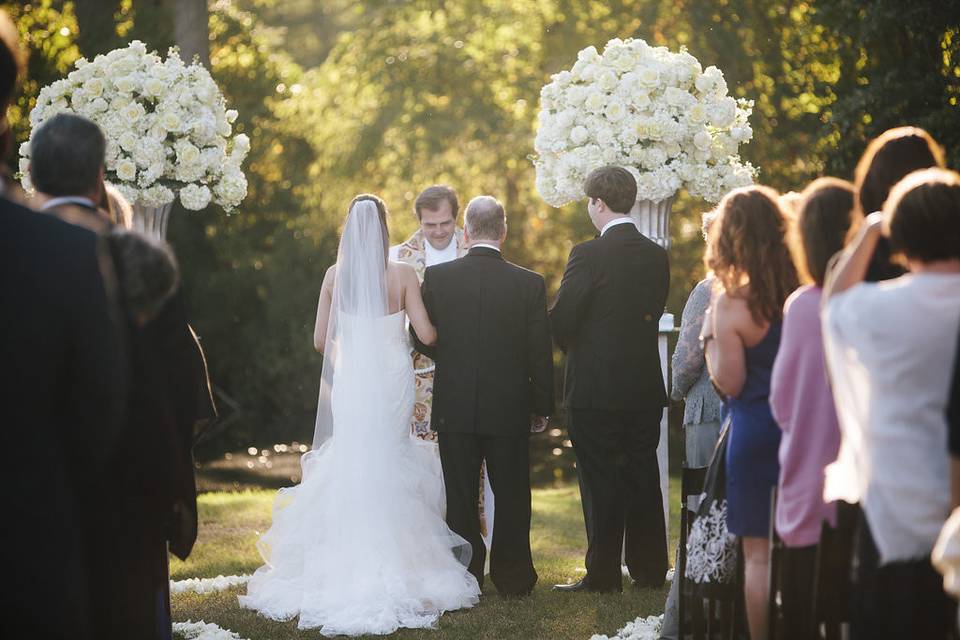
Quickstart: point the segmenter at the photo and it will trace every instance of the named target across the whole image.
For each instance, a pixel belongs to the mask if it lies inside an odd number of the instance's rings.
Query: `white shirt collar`
[[[41,208],[41,210],[47,210],[65,204],[74,204],[84,206],[91,208],[96,208],[92,200],[91,199],[79,196],[65,196],[61,197],[56,197],[46,201]]]
[[[632,218],[628,217],[620,217],[612,220],[605,224],[600,233],[602,237],[608,230],[614,226],[622,224],[633,223]]]
[[[479,243],[474,243],[471,247],[471,249],[476,248],[483,248],[492,249],[500,253],[500,248],[492,244],[485,243],[481,243],[477,242]]]
[[[443,249],[435,249],[428,239],[424,238],[425,248],[425,261],[427,266],[444,263],[456,259],[457,255],[457,243],[455,235],[451,239],[447,247]]]

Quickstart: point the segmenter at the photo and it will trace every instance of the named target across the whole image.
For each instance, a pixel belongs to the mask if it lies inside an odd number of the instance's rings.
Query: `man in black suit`
[[[528,595],[537,581],[530,548],[531,497],[529,475],[529,433],[543,431],[554,405],[552,353],[546,310],[545,285],[542,276],[505,261],[499,250],[507,232],[503,206],[493,197],[480,196],[470,201],[465,214],[465,231],[469,252],[463,258],[427,268],[422,287],[425,306],[438,332],[438,343],[431,348],[418,343],[418,349],[436,361],[431,426],[437,433],[446,492],[448,526],[471,544],[473,554],[469,568],[482,587],[486,550],[481,535],[477,508],[481,462],[485,461],[496,504],[491,550],[490,576],[501,595]]]
[[[0,420],[17,451],[6,460],[3,502],[12,515],[0,531],[0,560],[13,587],[5,598],[4,632],[10,637],[75,638],[81,640],[95,635],[90,623],[89,556],[87,550],[91,528],[83,506],[91,499],[91,487],[117,445],[123,421],[126,377],[124,341],[120,329],[120,314],[113,296],[113,274],[102,243],[95,234],[25,208],[0,195],[0,286],[4,305],[0,317]],[[6,132],[5,111],[22,68],[15,27],[4,12],[0,14],[0,123]]]
[[[568,427],[576,456],[587,536],[586,577],[572,585],[556,585],[558,590],[620,591],[621,587],[621,549],[636,586],[662,586],[668,565],[662,498],[656,452],[660,434],[660,422],[666,398],[658,350],[658,325],[669,287],[669,270],[666,250],[639,233],[628,214],[637,196],[636,182],[630,173],[621,167],[603,167],[589,174],[585,184],[590,219],[600,233],[596,238],[573,247],[550,317],[554,339],[567,356],[564,399],[568,412]]]

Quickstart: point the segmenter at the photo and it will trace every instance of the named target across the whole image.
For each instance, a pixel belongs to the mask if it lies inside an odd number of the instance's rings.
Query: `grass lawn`
[[[551,585],[581,576],[585,538],[577,485],[563,485],[558,487],[535,489],[533,495],[532,545],[539,581],[532,595],[522,599],[502,599],[488,579],[479,605],[469,610],[444,614],[437,630],[403,630],[390,637],[400,639],[427,638],[431,640],[478,639],[516,639],[587,640],[595,633],[611,635],[638,616],[661,613],[668,589],[634,589],[627,586],[621,595],[563,594],[550,591]],[[249,490],[241,492],[211,492],[200,496],[200,535],[196,546],[187,563],[172,559],[171,575],[174,580],[252,573],[261,563],[254,546],[259,534],[269,527],[273,490]],[[211,622],[251,640],[276,640],[298,638],[323,638],[318,631],[297,631],[296,622],[276,623],[238,606],[237,597],[243,588],[211,594],[181,594],[173,596],[173,619]],[[671,513],[671,558],[676,544],[677,518]],[[671,481],[671,506],[678,503],[678,482]]]

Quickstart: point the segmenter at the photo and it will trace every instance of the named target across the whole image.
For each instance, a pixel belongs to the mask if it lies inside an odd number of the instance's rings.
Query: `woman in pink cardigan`
[[[783,557],[780,589],[787,636],[808,637],[812,612],[812,597],[817,546],[823,521],[835,525],[836,512],[834,506],[823,502],[824,468],[836,459],[840,442],[840,434],[831,390],[825,368],[820,315],[822,287],[827,266],[832,256],[843,248],[844,240],[851,226],[854,195],[852,184],[833,178],[823,178],[815,181],[803,192],[800,213],[796,223],[797,267],[812,283],[800,288],[786,300],[781,343],[773,368],[769,400],[774,418],[783,431],[779,452],[780,470],[775,526],[786,547]]]

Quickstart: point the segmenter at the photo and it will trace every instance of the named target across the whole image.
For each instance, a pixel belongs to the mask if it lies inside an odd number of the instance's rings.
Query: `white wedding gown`
[[[433,627],[443,612],[472,606],[478,601],[479,587],[468,569],[470,545],[448,528],[444,520],[445,498],[439,460],[431,445],[411,436],[409,425],[414,402],[414,379],[404,312],[366,319],[339,313],[338,358],[331,388],[333,435],[302,458],[303,478],[298,486],[280,490],[275,501],[272,527],[257,544],[266,564],[256,571],[239,603],[272,619],[288,620],[299,615],[299,628],[319,628],[324,635],[389,634],[400,628]]]

